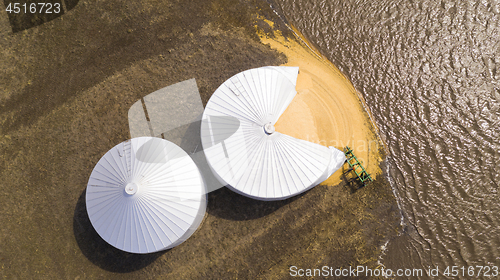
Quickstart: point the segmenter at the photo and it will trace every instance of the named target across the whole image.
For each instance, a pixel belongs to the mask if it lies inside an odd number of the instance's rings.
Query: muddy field
[[[186,242],[171,250],[149,255],[134,255],[121,252],[106,244],[92,228],[85,209],[85,188],[92,168],[106,151],[129,137],[127,113],[131,105],[142,97],[160,88],[195,77],[204,103],[221,83],[231,76],[246,69],[268,65],[280,65],[288,62],[285,55],[260,42],[256,29],[272,34],[272,30],[280,30],[285,37],[294,40],[291,33],[264,1],[146,1],[123,3],[104,1],[65,1],[66,14],[20,32],[4,10],[0,16],[0,98],[0,278],[9,279],[203,279],[255,278],[278,279],[289,277],[289,266],[317,268],[326,265],[337,268],[360,264],[376,268],[381,245],[398,233],[399,213],[392,191],[382,177],[368,187],[356,191],[344,182],[337,186],[319,186],[300,196],[280,202],[260,202],[243,197],[224,188],[210,194],[206,218],[199,230]],[[275,23],[272,28],[263,18]]]

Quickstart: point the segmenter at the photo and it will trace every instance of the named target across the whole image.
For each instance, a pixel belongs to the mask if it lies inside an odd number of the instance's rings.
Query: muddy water
[[[390,152],[389,174],[403,213],[405,230],[398,238],[389,242],[383,261],[387,268],[426,268],[439,266],[441,271],[448,266],[500,265],[500,202],[499,198],[500,168],[500,1],[494,0],[477,1],[391,0],[296,0],[290,1],[276,0],[275,8],[303,33],[314,45],[347,75],[366,100]]]

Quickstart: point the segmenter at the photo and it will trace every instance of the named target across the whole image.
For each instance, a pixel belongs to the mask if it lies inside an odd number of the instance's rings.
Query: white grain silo
[[[281,134],[274,129],[275,124],[296,95],[295,86],[299,67],[262,67],[241,72],[224,82],[214,93],[207,104],[203,115],[201,129],[201,140],[208,163],[217,179],[223,184],[242,195],[261,200],[279,200],[288,198],[303,192],[322,182],[342,166],[346,159],[343,152],[333,147],[327,147]]]
[[[138,137],[118,144],[106,153],[98,162],[92,172],[88,184],[86,194],[86,206],[91,223],[99,235],[111,245],[123,251],[142,254],[155,252],[171,248],[180,244],[195,232],[204,217],[206,206],[206,193],[204,181],[197,167],[190,157],[178,146],[166,140],[152,137]]]

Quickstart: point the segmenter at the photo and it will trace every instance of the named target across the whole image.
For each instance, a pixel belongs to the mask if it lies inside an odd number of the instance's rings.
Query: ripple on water
[[[500,2],[492,0],[475,1],[389,0],[376,1],[310,0],[276,0],[288,19],[345,73],[364,97],[374,116],[383,138],[387,143],[391,156],[390,175],[409,225],[414,228],[405,242],[390,242],[384,258],[387,267],[401,267],[463,265],[500,265],[500,217],[499,213],[500,149]]]

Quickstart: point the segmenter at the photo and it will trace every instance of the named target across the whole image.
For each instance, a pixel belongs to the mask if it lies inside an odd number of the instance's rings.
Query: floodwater
[[[402,212],[404,231],[389,243],[381,261],[388,268],[439,268],[441,274],[447,266],[463,267],[474,266],[477,275],[479,266],[500,266],[500,81],[500,1],[494,0],[475,1],[393,0],[277,0],[274,9],[281,14],[301,32],[328,58],[347,75],[364,97],[390,153],[388,173]],[[483,270],[478,278],[485,277]]]

